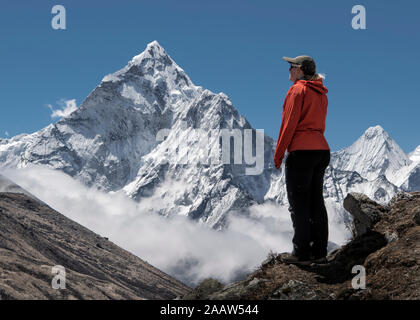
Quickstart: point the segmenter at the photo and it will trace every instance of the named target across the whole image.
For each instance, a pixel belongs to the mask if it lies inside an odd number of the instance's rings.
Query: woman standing
[[[282,255],[282,260],[287,263],[308,264],[312,262],[321,263],[326,261],[328,237],[328,219],[323,197],[323,180],[325,171],[330,161],[330,149],[324,135],[328,101],[326,94],[328,90],[323,84],[322,77],[316,73],[316,66],[314,60],[308,56],[299,56],[295,58],[283,57],[283,59],[290,63],[289,78],[293,83],[288,92],[284,102],[281,127],[274,156],[274,161],[276,168],[280,168],[286,149],[290,152],[285,163],[286,185],[290,211],[294,229],[293,246],[293,253]]]

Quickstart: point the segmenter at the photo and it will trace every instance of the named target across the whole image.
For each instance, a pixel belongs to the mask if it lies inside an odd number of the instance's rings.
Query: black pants
[[[323,196],[323,180],[325,171],[330,161],[330,150],[296,150],[289,153],[285,165],[286,182],[290,213],[293,224],[294,232],[293,242],[294,254],[303,258],[307,258],[311,255],[318,257],[327,255],[328,231],[328,219]]]

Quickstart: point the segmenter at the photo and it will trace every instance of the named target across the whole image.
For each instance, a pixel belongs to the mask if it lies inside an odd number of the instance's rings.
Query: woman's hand
[[[282,159],[276,159],[275,157],[274,161],[276,169],[279,169],[280,168],[282,163]]]

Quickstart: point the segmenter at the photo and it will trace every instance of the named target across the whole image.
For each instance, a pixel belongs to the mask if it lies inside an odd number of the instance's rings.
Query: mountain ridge
[[[0,267],[2,274],[0,278],[0,299],[131,299],[135,300],[152,299],[173,299],[179,295],[191,291],[189,287],[118,246],[107,239],[93,232],[59,213],[47,205],[28,195],[26,191],[14,184],[14,188],[0,194],[0,250],[1,254]],[[64,267],[65,277],[65,288],[57,290],[52,287],[52,282],[55,275],[53,268]],[[0,190],[14,182],[0,178]]]
[[[14,137],[0,143],[0,168],[19,168],[34,164],[40,164],[64,172],[90,186],[108,192],[124,191],[135,200],[157,199],[159,206],[149,210],[167,216],[178,214],[185,215],[216,228],[224,228],[228,211],[235,210],[245,211],[252,205],[271,201],[283,206],[287,205],[284,170],[284,163],[280,170],[276,170],[272,162],[276,141],[265,134],[261,137],[263,146],[262,173],[254,175],[245,174],[251,165],[244,163],[244,144],[240,148],[242,155],[241,163],[198,165],[203,155],[203,146],[196,140],[189,141],[198,128],[206,131],[226,129],[233,134],[239,130],[242,140],[246,128],[252,131],[253,151],[255,152],[257,133],[245,117],[240,114],[226,95],[222,93],[217,94],[194,84],[157,41],[152,41],[141,54],[134,56],[125,67],[105,77],[74,112],[58,121],[32,134]],[[368,129],[352,146],[332,153],[331,163],[326,173],[324,195],[332,210],[330,218],[338,217],[348,225],[351,218],[341,205],[346,194],[350,191],[362,191],[375,200],[384,203],[390,200],[401,185],[407,184],[409,190],[415,183],[406,183],[415,172],[407,169],[410,160],[379,125]],[[211,137],[207,145],[216,156],[220,156],[220,137]],[[400,170],[406,170],[404,182],[395,178]],[[163,140],[157,140],[157,135],[165,129],[170,130]],[[254,168],[258,170],[258,162],[256,158]],[[187,142],[181,149],[180,141]],[[187,159],[191,162],[184,164],[183,159]]]

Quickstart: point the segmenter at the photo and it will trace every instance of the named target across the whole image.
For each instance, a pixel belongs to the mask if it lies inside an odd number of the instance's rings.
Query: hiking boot
[[[317,264],[327,264],[328,262],[327,258],[325,257],[327,256],[311,256],[311,262]]]
[[[311,264],[311,260],[307,257],[300,257],[291,253],[284,253],[280,255],[280,260],[284,263],[288,264],[303,265],[309,265]]]

